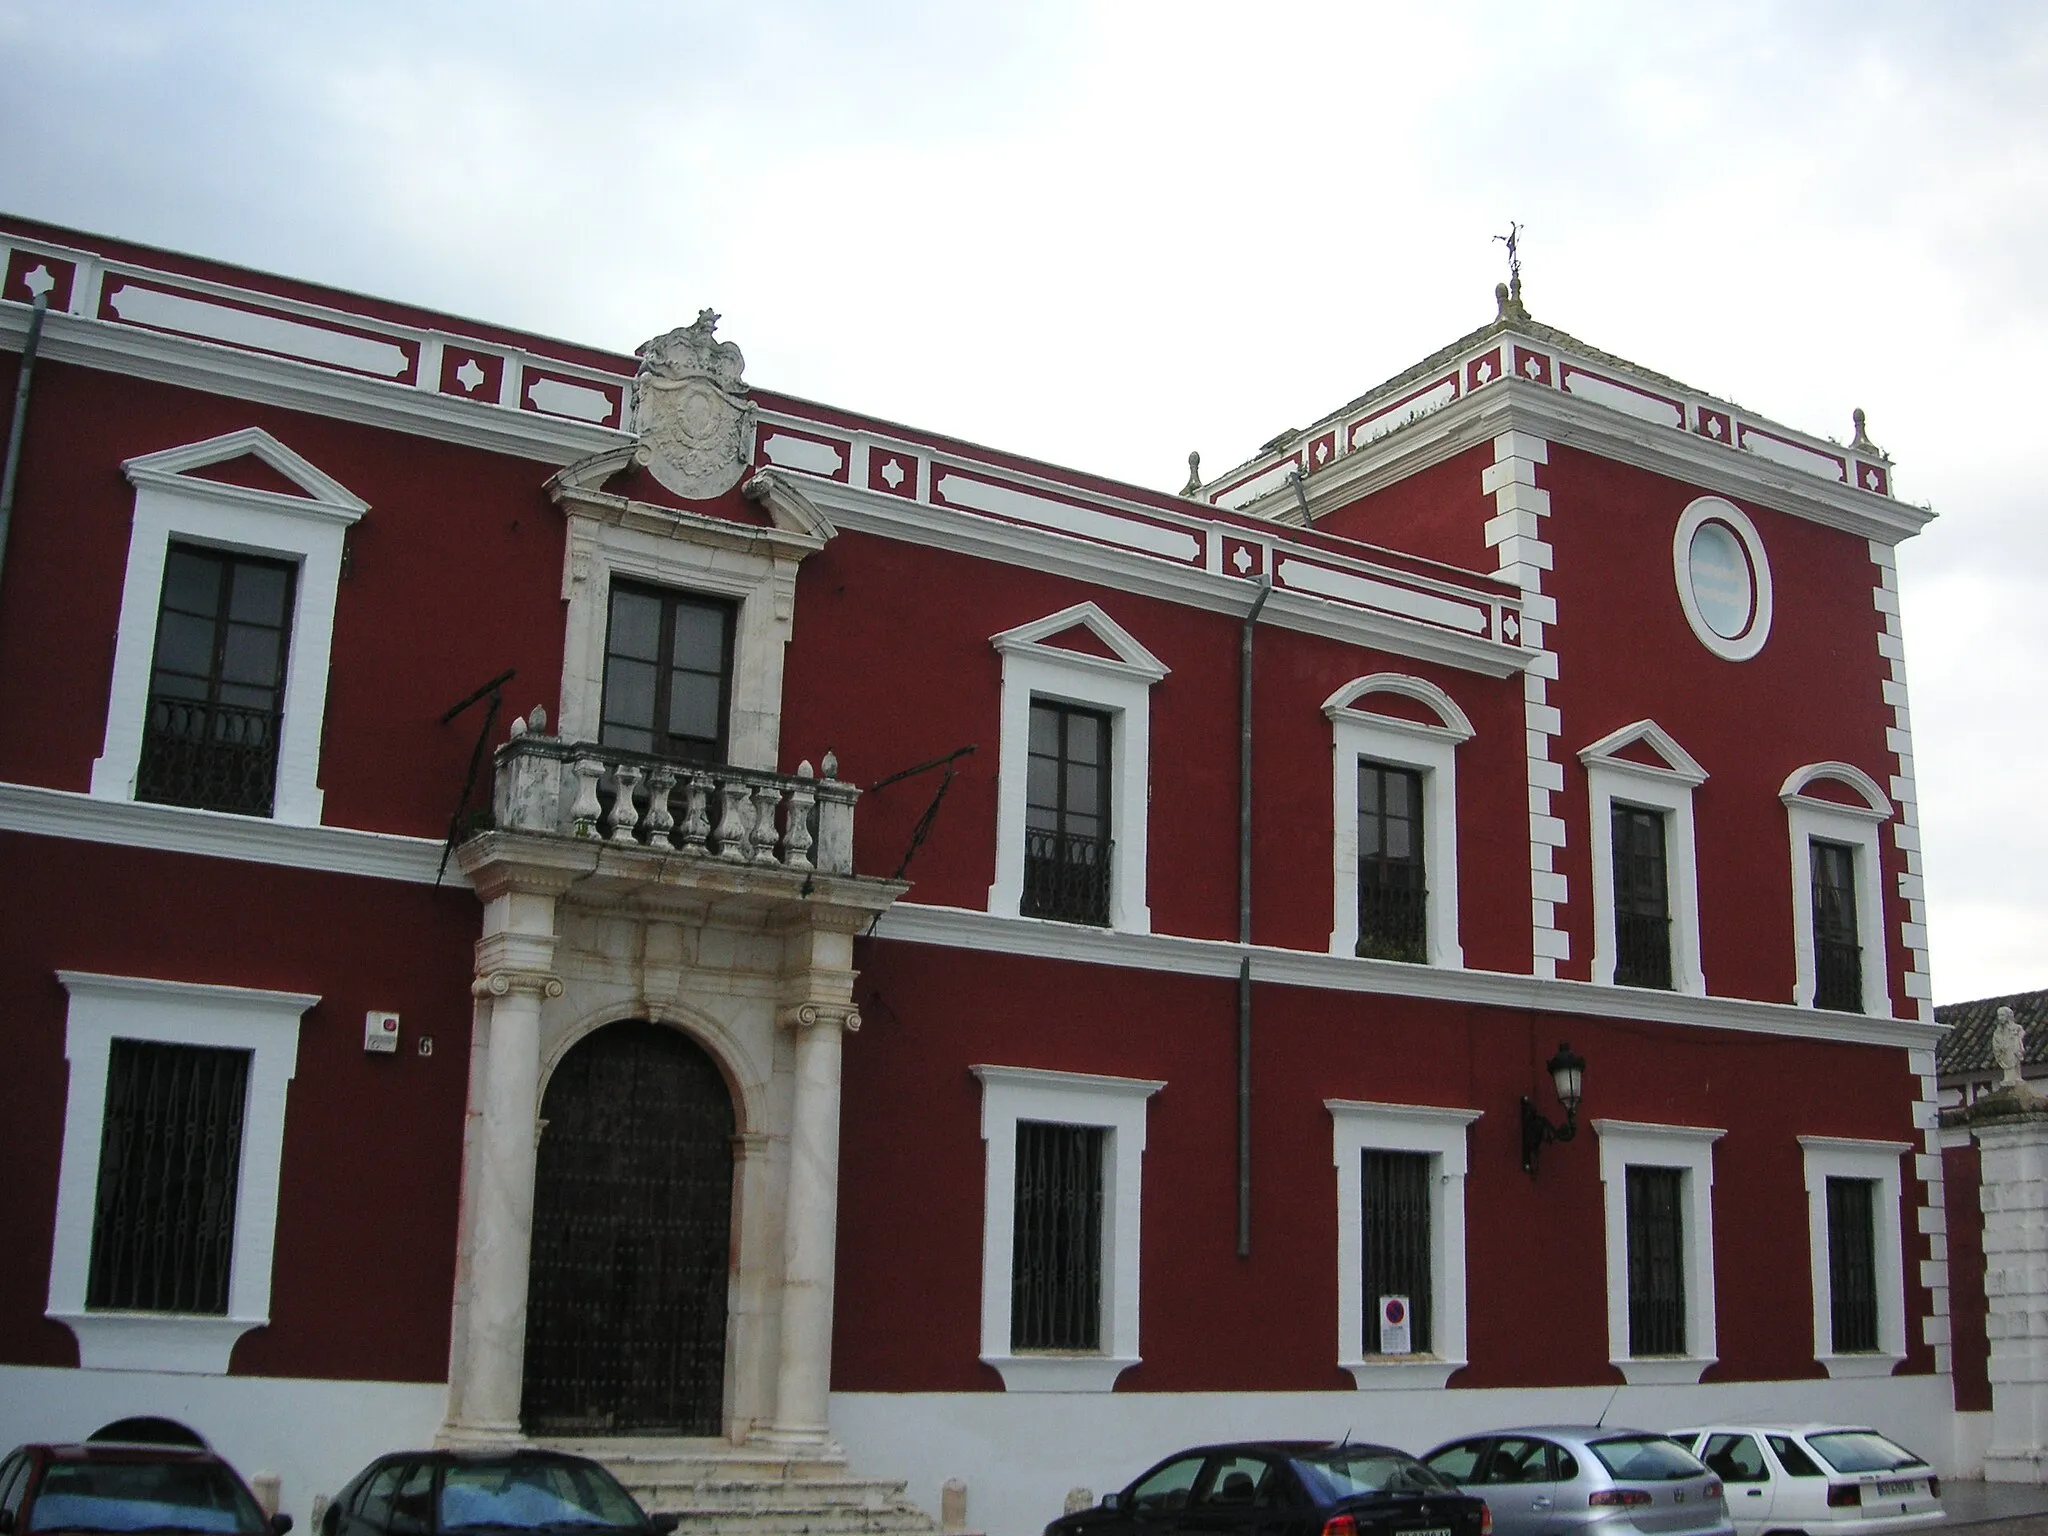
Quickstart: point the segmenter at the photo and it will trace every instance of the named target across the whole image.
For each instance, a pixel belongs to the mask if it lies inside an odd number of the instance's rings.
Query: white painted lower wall
[[[1953,1459],[1959,1449],[1949,1376],[1937,1375],[1849,1381],[1811,1380],[1669,1387],[1287,1393],[929,1394],[833,1393],[832,1428],[858,1474],[905,1480],[911,1500],[936,1516],[943,1482],[956,1476],[968,1484],[967,1527],[994,1536],[1033,1536],[1062,1511],[1067,1490],[1080,1485],[1099,1497],[1176,1449],[1208,1442],[1258,1438],[1372,1439],[1418,1452],[1467,1432],[1521,1424],[1589,1422],[1667,1430],[1718,1416],[1777,1420],[1835,1419],[1871,1424],[1925,1455],[1945,1477],[1971,1471]]]
[[[197,1429],[247,1479],[270,1472],[281,1477],[281,1508],[292,1515],[300,1531],[307,1531],[314,1498],[331,1494],[372,1459],[388,1450],[430,1445],[445,1415],[446,1385],[0,1366],[0,1449],[30,1441],[75,1442],[117,1418],[156,1414]]]

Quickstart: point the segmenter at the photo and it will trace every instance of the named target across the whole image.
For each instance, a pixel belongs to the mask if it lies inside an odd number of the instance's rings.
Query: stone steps
[[[938,1529],[931,1517],[907,1499],[903,1483],[852,1475],[843,1457],[819,1456],[786,1457],[767,1451],[712,1442],[626,1441],[555,1442],[556,1446],[603,1462],[650,1513],[676,1513],[680,1518],[679,1536],[929,1536]]]

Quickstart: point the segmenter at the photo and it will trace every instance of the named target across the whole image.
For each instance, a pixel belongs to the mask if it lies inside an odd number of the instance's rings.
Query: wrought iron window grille
[[[1827,1181],[1827,1212],[1829,1235],[1831,1342],[1835,1353],[1876,1352],[1879,1348],[1877,1273],[1874,1216],[1876,1181],[1830,1176]]]
[[[1384,1353],[1379,1298],[1392,1295],[1409,1297],[1410,1352],[1429,1355],[1433,1350],[1430,1190],[1434,1159],[1428,1153],[1394,1152],[1366,1149],[1362,1155],[1362,1296],[1366,1353]]]
[[[1104,1208],[1104,1159],[1109,1134],[1104,1128],[1022,1121],[1017,1124],[1011,1303],[1011,1347],[1013,1351],[1098,1351],[1102,1346],[1102,1239]]]
[[[1626,1171],[1629,1345],[1631,1357],[1686,1355],[1687,1334],[1682,1221],[1685,1173],[1681,1169],[1631,1166]]]

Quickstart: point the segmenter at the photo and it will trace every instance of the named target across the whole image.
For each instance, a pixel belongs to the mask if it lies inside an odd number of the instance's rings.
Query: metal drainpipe
[[[32,306],[29,326],[22,351],[4,470],[0,475],[0,574],[4,574],[5,557],[16,487],[19,459],[21,454],[34,365],[45,315],[48,307],[46,293],[36,296]]]
[[[1261,580],[1259,593],[1241,625],[1240,670],[1239,914],[1238,939],[1242,947],[1237,994],[1238,1054],[1237,1119],[1238,1149],[1237,1256],[1244,1259],[1250,1255],[1251,1186],[1250,1164],[1251,1104],[1251,970],[1249,948],[1251,941],[1252,794],[1251,783],[1252,749],[1253,645],[1255,624],[1272,591],[1270,574]]]

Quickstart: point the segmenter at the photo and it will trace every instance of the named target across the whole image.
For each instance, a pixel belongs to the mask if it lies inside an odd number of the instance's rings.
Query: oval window
[[[1771,574],[1762,542],[1751,519],[1734,504],[1718,497],[1701,497],[1685,509],[1675,529],[1672,548],[1677,597],[1696,638],[1713,654],[1731,662],[1750,659],[1762,649],[1770,632],[1773,606]]]

